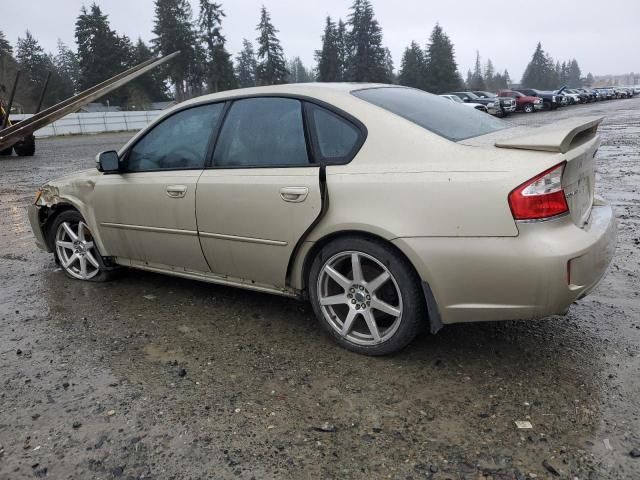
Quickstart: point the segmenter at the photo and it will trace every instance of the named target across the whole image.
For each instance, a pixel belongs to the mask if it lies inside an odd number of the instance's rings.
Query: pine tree
[[[425,66],[425,60],[424,53],[417,42],[412,41],[409,47],[406,48],[403,55],[398,79],[400,84],[416,88],[424,88]]]
[[[11,45],[6,39],[3,32],[1,30],[0,33],[0,57],[6,56],[10,56],[9,57],[13,56],[13,49]]]
[[[348,57],[347,34],[346,25],[341,18],[339,19],[336,32],[336,41],[338,56],[337,54],[338,74],[337,81],[346,81],[346,64]]]
[[[226,39],[221,33],[221,21],[225,14],[220,4],[213,3],[208,0],[200,0],[200,10],[198,21],[201,38],[206,47],[206,66],[207,82],[209,87],[209,91],[215,92],[237,88],[237,81],[235,77],[233,65],[231,58],[225,47]]]
[[[426,89],[433,93],[440,93],[453,90],[457,90],[461,85],[454,54],[453,44],[440,25],[436,24],[430,37],[426,52]]]
[[[584,84],[589,87],[591,87],[593,84],[595,80],[594,77],[590,71],[586,76]]]
[[[257,57],[258,61],[256,79],[258,85],[272,85],[285,83],[289,73],[286,67],[283,50],[276,35],[278,31],[271,22],[270,14],[263,5],[261,11],[261,17],[257,29],[261,35],[257,38],[258,44],[258,48]]]
[[[485,67],[484,74],[484,81],[486,89],[490,91],[495,91],[499,89],[495,86],[496,84],[496,75],[494,67],[491,59],[488,59]]]
[[[240,87],[244,88],[256,86],[256,77],[257,63],[252,43],[246,39],[243,39],[243,49],[236,58],[236,75]]]
[[[510,88],[512,81],[510,77],[509,73],[507,69],[505,69],[502,76],[503,76],[503,79],[505,86],[504,88]]]
[[[148,108],[151,103],[157,101],[163,101],[168,99],[167,87],[164,80],[164,75],[162,71],[155,69],[130,82],[126,87],[128,91],[127,103],[129,108],[140,110]],[[132,51],[133,64],[139,64],[148,60],[154,57],[152,50],[144,42],[140,37],[138,39]]]
[[[535,50],[531,60],[527,66],[523,75],[521,83],[528,88],[551,89],[556,89],[559,80],[554,63],[550,56],[546,54],[542,48],[540,41]]]
[[[202,64],[204,54],[199,47],[196,33],[192,25],[192,12],[188,0],[155,0],[155,15],[153,32],[156,36],[152,41],[153,48],[159,55],[167,55],[179,50],[181,54],[172,60],[165,71],[175,90],[176,100],[181,101],[199,93],[201,89],[204,74]]]
[[[61,76],[65,77],[70,81],[71,87],[71,91],[75,92],[79,91],[80,68],[77,56],[71,49],[60,40],[58,40],[57,47],[57,52],[54,61],[56,67]]]
[[[575,58],[568,62],[567,69],[567,77],[566,82],[571,88],[581,87],[583,83],[582,80],[582,73],[580,68],[576,59]]]
[[[299,57],[295,57],[288,62],[287,63],[287,68],[289,72],[289,75],[287,79],[287,83],[305,83],[313,81],[313,76],[310,71],[306,68]]]
[[[465,88],[469,90],[471,90],[471,86],[473,79],[473,75],[471,69],[468,69],[465,82]]]
[[[315,55],[317,61],[318,81],[323,82],[333,82],[340,81],[343,67],[340,63],[340,47],[338,43],[338,29],[332,19],[328,15],[326,22],[324,33],[322,37],[322,46],[321,50],[316,50]]]
[[[471,79],[471,82],[469,86],[470,90],[478,91],[479,90],[481,91],[486,89],[486,87],[483,76],[480,58],[479,52],[477,50],[476,55],[476,59],[474,68]]]
[[[345,64],[346,80],[356,82],[390,82],[386,51],[382,45],[382,30],[374,16],[373,7],[369,0],[354,0],[347,22],[350,29],[346,35],[347,57]]]

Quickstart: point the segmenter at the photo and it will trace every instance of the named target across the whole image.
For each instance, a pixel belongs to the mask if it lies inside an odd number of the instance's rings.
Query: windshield
[[[464,103],[462,99],[455,95],[447,96],[451,101],[452,100],[457,103]]]
[[[410,121],[436,134],[453,141],[458,141],[495,132],[509,127],[509,124],[478,110],[466,108],[462,105],[458,105],[438,96],[417,89],[402,87],[378,87],[353,91],[353,95]]]
[[[482,91],[477,91],[479,92],[472,92],[477,95],[482,96],[489,98],[494,98],[498,96],[494,93]]]

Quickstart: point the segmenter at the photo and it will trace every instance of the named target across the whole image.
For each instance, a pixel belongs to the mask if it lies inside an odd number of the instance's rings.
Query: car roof
[[[350,95],[354,91],[373,88],[408,88],[403,86],[377,83],[337,82],[314,82],[312,83],[299,83],[252,87],[225,91],[201,96],[188,100],[177,105],[183,108],[184,107],[191,104],[197,104],[211,101],[229,99],[246,96],[273,95],[289,95],[306,96],[322,100],[329,101],[337,96]]]

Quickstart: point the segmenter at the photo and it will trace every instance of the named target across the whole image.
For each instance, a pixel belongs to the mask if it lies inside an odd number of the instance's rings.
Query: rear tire
[[[96,282],[104,282],[114,277],[115,270],[106,266],[87,224],[81,214],[75,210],[66,210],[56,216],[49,229],[48,236],[49,244],[54,253],[55,258],[67,276],[72,279]]]
[[[15,144],[13,148],[18,156],[33,156],[35,153],[35,136],[31,135],[22,141]]]
[[[336,340],[339,344],[349,350],[360,354],[376,356],[394,353],[406,347],[427,323],[427,312],[420,280],[407,260],[397,251],[383,242],[362,237],[344,237],[331,242],[322,248],[311,266],[308,282],[308,293],[315,314],[322,325]]]

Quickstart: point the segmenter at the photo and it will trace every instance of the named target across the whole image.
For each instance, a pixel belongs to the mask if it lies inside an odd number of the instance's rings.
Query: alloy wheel
[[[87,225],[83,221],[73,222],[64,221],[58,227],[55,237],[55,244],[56,252],[62,266],[72,277],[83,280],[88,280],[96,276],[100,271],[100,264],[97,259],[99,254],[96,249],[91,233]]]
[[[329,258],[322,267],[317,282],[317,293],[321,311],[326,321],[343,339],[358,345],[377,345],[390,339],[396,332],[402,320],[403,306],[401,292],[395,279],[388,268],[372,256],[359,251],[343,251]]]

